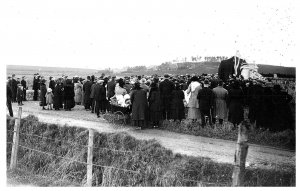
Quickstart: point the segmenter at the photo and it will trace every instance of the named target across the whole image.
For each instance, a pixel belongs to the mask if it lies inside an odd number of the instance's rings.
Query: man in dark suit
[[[22,87],[23,85],[23,101],[27,101],[26,98],[26,91],[28,88],[27,87],[27,83],[25,79],[25,76],[23,76],[21,82]]]
[[[12,93],[10,85],[10,81],[8,79],[7,84],[7,88],[6,86],[7,90],[7,107],[9,111],[10,116],[13,117],[13,113],[11,101],[12,101]]]
[[[209,82],[210,81],[206,80],[204,82],[204,88],[200,90],[199,90],[197,98],[198,99],[200,112],[201,118],[201,125],[203,129],[206,124],[205,117],[206,116],[208,116],[209,120],[209,123],[212,127],[212,120],[211,111],[213,104],[214,99],[214,95],[213,91],[209,88]]]
[[[116,84],[115,80],[116,76],[112,76],[111,82],[110,80],[107,84],[107,95],[108,99],[109,99],[115,95],[115,88]]]
[[[34,93],[33,100],[36,101],[37,101],[38,95],[38,91],[40,88],[40,76],[37,74],[39,73],[35,74],[34,73],[33,86]]]
[[[90,97],[91,91],[92,82],[91,81],[90,82],[91,78],[90,76],[87,76],[87,81],[88,82],[84,83],[83,87],[84,95],[84,101],[85,109],[88,110],[91,108],[91,101]]]
[[[96,112],[98,119],[100,116],[100,110],[102,114],[103,113],[105,112],[106,98],[106,90],[104,86],[103,87],[104,80],[98,80],[95,86],[94,91],[94,98],[96,103],[95,106],[95,114]]]
[[[111,100],[109,99],[115,95],[115,88],[116,84],[115,80],[116,76],[112,76],[111,82],[110,80],[107,84],[107,98],[109,102]],[[111,109],[111,107],[109,103],[108,102],[107,108],[109,112]]]
[[[12,74],[11,86],[12,96],[12,102],[16,102],[17,88],[17,82],[15,78],[15,74]]]
[[[169,119],[170,117],[170,105],[172,96],[171,95],[172,91],[176,88],[174,88],[174,84],[173,82],[169,80],[169,76],[170,75],[166,74],[164,76],[165,79],[159,85],[160,94],[161,100],[161,107],[162,111],[163,119]]]

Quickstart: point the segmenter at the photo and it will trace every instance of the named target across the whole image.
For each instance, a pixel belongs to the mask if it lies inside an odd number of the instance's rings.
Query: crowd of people
[[[73,77],[63,76],[57,79],[50,77],[48,81],[38,74],[34,74],[33,85],[34,95],[32,100],[37,101],[39,96],[40,105],[42,109],[64,110],[69,111],[77,105],[84,107],[86,111],[94,113],[99,117],[107,112],[113,111],[111,105],[113,99],[117,99],[120,106],[129,107],[131,112],[131,118],[133,125],[142,128],[149,126],[156,128],[160,125],[162,120],[172,120],[180,122],[184,119],[188,119],[193,123],[200,121],[200,127],[204,128],[207,125],[213,126],[214,123],[222,124],[227,120],[232,123],[234,128],[244,120],[244,107],[250,108],[248,117],[253,125],[257,128],[268,129],[272,131],[281,131],[288,128],[295,129],[295,118],[293,108],[295,108],[295,92],[291,95],[281,89],[280,85],[272,83],[270,79],[265,81],[252,79],[246,80],[232,76],[225,82],[219,79],[218,74],[186,75],[172,75],[166,74],[163,76],[154,75],[150,76],[138,75],[121,78],[116,78],[116,76],[106,76],[103,74],[97,78],[94,75],[88,76],[84,79],[76,76]],[[12,117],[11,102],[17,102],[21,106],[26,99],[26,91],[28,88],[23,76],[21,81],[13,75],[8,78],[7,87],[7,106]]]

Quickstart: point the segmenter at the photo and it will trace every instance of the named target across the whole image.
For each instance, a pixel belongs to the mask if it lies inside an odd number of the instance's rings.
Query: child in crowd
[[[22,101],[23,99],[23,87],[21,83],[19,83],[17,87],[17,101],[19,106],[23,105]]]
[[[53,99],[54,95],[53,96],[52,90],[53,89],[49,88],[47,90],[46,96],[45,94],[47,107],[48,111],[50,107],[50,110],[52,110]]]

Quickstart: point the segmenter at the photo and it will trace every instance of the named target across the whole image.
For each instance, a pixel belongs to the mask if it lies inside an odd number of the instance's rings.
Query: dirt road
[[[27,101],[22,107],[23,111],[22,118],[30,114],[37,116],[41,122],[52,123],[56,123],[56,124],[92,128],[100,132],[124,132],[124,131],[138,139],[155,139],[165,147],[171,150],[175,153],[179,153],[194,156],[207,157],[215,161],[225,163],[233,163],[236,143],[232,141],[202,137],[171,132],[163,130],[150,129],[144,130],[136,130],[132,127],[128,126],[120,128],[108,123],[102,118],[97,118],[96,115],[84,110],[83,106],[77,106],[71,111],[65,111],[43,110],[38,106],[39,102]],[[256,166],[263,168],[275,168],[279,166],[295,166],[295,152],[257,145],[250,144],[247,159],[247,165],[255,167]],[[13,104],[14,113],[16,116],[18,107],[16,103]]]

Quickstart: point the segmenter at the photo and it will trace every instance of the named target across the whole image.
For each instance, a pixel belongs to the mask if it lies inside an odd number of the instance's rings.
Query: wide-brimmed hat
[[[53,89],[49,88],[48,87],[47,92],[52,92],[52,90]]]

